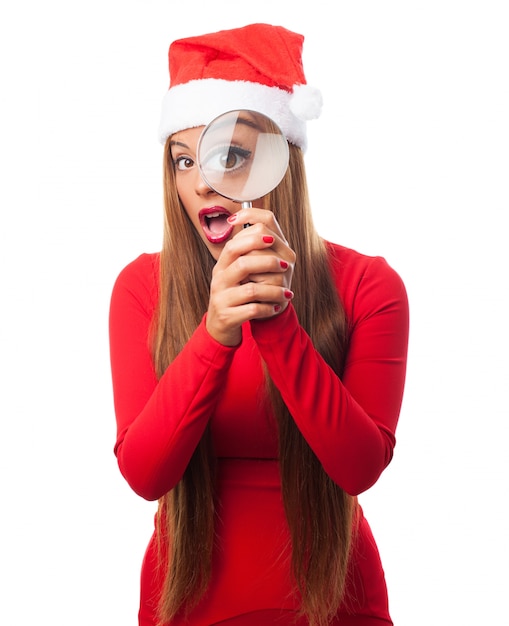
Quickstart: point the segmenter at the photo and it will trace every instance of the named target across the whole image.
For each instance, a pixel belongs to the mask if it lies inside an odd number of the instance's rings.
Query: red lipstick
[[[230,212],[223,207],[219,206],[214,206],[212,207],[207,207],[200,210],[198,216],[205,235],[210,242],[215,244],[222,243],[230,237],[234,227],[228,223],[226,219],[230,216]]]

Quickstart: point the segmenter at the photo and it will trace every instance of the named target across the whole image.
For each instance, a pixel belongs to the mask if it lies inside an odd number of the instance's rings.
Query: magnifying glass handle
[[[252,202],[250,201],[243,201],[241,204],[241,208],[243,209],[252,207]],[[249,224],[245,224],[244,227],[245,228],[249,227],[251,225]]]

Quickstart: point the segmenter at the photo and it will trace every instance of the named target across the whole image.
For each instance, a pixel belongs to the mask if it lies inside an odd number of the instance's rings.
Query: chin
[[[214,259],[216,261],[218,260],[221,253],[224,247],[224,244],[211,244],[210,242],[206,241],[205,243],[208,250],[210,254]]]

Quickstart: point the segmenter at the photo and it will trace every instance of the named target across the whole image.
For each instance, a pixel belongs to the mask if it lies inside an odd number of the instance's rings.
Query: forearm
[[[119,416],[120,421],[127,424],[119,433],[115,450],[121,472],[135,492],[148,500],[155,500],[171,489],[180,480],[213,412],[220,389],[223,383],[234,353],[234,349],[220,345],[209,336],[202,322],[191,339],[163,375],[140,411],[134,416]]]
[[[253,334],[271,376],[299,429],[331,478],[350,494],[358,494],[374,484],[391,459],[395,440],[394,432],[399,414],[407,353],[403,350],[399,357],[387,359],[379,355],[389,353],[388,347],[373,339],[370,357],[364,357],[357,362],[357,352],[361,352],[354,347],[342,381],[316,350],[310,338],[300,325],[293,306],[279,318],[252,324]],[[379,329],[378,336],[390,337],[386,327]],[[359,333],[369,334],[369,325],[376,322],[375,317]],[[396,318],[385,325],[399,324]]]

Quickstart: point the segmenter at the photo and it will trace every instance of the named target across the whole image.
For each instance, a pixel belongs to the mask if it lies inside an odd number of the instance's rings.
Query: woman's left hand
[[[272,211],[252,207],[242,210],[235,214],[234,224],[246,226],[259,232],[262,237],[273,237],[273,243],[270,247],[263,249],[254,249],[243,256],[266,255],[271,255],[278,258],[281,263],[287,263],[288,267],[285,272],[269,273],[251,273],[244,282],[253,282],[261,284],[268,284],[282,287],[290,292],[294,266],[296,261],[296,254],[290,247]],[[247,229],[245,228],[235,236],[240,238],[247,235]],[[280,313],[286,308],[287,303],[281,307]]]

